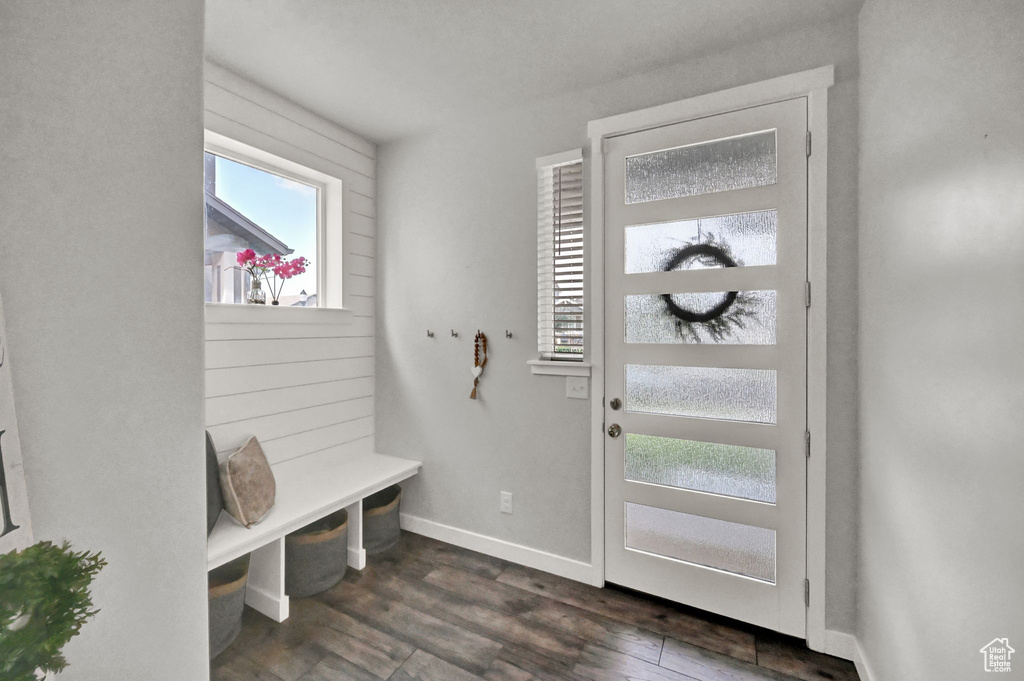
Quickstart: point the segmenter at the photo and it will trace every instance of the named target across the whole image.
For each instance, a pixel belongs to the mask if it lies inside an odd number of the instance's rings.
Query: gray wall
[[[854,624],[856,452],[856,288],[857,22],[852,17],[554,99],[489,118],[471,120],[382,147],[379,159],[378,304],[378,451],[423,459],[423,472],[409,483],[403,511],[426,519],[579,560],[590,562],[590,402],[565,399],[565,379],[531,375],[525,361],[536,357],[536,157],[585,146],[587,121],[829,64],[836,64],[837,83],[830,93],[829,205],[830,389],[829,396],[828,627],[850,631]],[[489,334],[491,351],[478,402],[470,401],[473,333],[479,328]],[[515,514],[499,514],[498,491],[515,493]],[[461,333],[457,341],[448,334],[452,327]],[[505,340],[504,329],[512,330],[516,338]],[[438,334],[431,340],[424,334],[429,327]]]
[[[860,354],[861,499],[858,637],[876,679],[986,679],[979,649],[995,637],[1007,637],[1018,651],[1012,665],[1024,669],[1024,534],[1021,527],[1024,472],[1024,366],[1021,349],[1024,324],[1024,124],[1024,5],[1017,0],[965,3],[954,0],[868,0],[861,15]]]
[[[76,549],[100,550],[110,563],[94,583],[94,601],[101,611],[65,649],[71,667],[60,679],[204,679],[207,674],[203,437],[202,254],[202,0],[114,2],[8,0],[0,8],[0,289],[4,302],[30,505],[37,539],[70,540]]]

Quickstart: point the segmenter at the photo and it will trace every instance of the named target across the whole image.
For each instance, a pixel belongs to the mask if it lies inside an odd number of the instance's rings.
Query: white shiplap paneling
[[[256,432],[265,450],[272,443],[300,435],[316,433],[313,437],[319,443],[319,435],[328,429],[372,417],[373,397],[362,397],[313,407],[308,407],[210,427],[209,430],[218,448],[225,452],[233,451]],[[338,428],[338,439],[325,440],[317,449],[339,444],[354,435],[343,428]],[[281,458],[270,462],[275,463],[305,452],[283,452]],[[365,433],[354,433],[361,436]]]
[[[206,427],[212,427],[292,410],[297,410],[354,399],[360,399],[373,391],[373,377],[336,380],[318,383],[208,398],[206,402]]]
[[[331,448],[357,453],[374,451],[374,307],[376,260],[376,146],[217,65],[206,63],[206,129],[341,179],[344,187],[344,285],[348,314],[320,310],[207,308],[206,339],[206,424],[222,457],[255,434],[272,464]]]
[[[283,364],[274,364],[256,368],[246,367],[215,369],[206,369],[206,399],[215,397],[304,385],[353,378],[373,377],[374,373],[374,358],[359,357],[353,358]]]
[[[350,338],[328,338],[247,339],[208,341],[206,345],[206,369],[238,367],[257,367],[270,365],[360,357],[372,357],[374,350],[372,337]]]

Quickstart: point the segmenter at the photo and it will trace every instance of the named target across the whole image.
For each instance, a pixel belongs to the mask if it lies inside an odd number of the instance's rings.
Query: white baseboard
[[[864,653],[863,649],[859,642],[855,639],[854,663],[861,681],[875,681],[879,678],[873,672]]]
[[[400,517],[402,529],[464,548],[577,581],[594,585],[595,573],[592,565],[579,561],[521,545],[402,513]]]
[[[824,632],[824,653],[851,661],[855,660],[856,655],[857,643],[856,638],[852,634],[844,632],[826,629]]]

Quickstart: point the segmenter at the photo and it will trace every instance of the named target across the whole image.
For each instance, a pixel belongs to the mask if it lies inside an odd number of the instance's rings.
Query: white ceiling
[[[566,91],[581,89],[723,49],[734,44],[832,18],[860,7],[862,0],[207,0],[206,48],[209,59],[373,141],[384,142],[441,125],[452,120],[519,106]]]

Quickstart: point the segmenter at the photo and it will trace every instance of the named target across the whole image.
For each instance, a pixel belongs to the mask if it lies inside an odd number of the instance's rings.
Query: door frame
[[[728,112],[801,97],[807,97],[810,155],[808,159],[808,278],[811,294],[807,330],[807,426],[810,436],[807,472],[807,524],[806,571],[809,587],[806,627],[807,645],[820,652],[826,649],[825,594],[827,393],[826,389],[827,329],[827,91],[834,83],[834,67],[830,65],[650,108],[591,121],[588,125],[589,149],[589,171],[586,269],[588,281],[588,359],[591,363],[591,551],[592,585],[605,585],[605,470],[604,401],[605,397],[604,182],[604,139]]]

